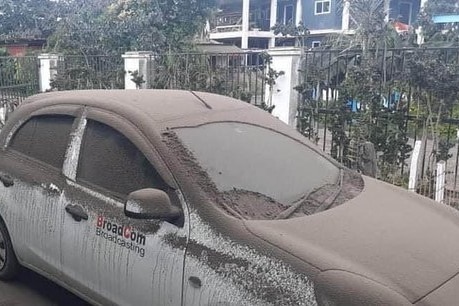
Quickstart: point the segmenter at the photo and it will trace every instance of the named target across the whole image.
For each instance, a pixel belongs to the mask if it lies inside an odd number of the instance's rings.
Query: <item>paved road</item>
[[[58,286],[35,273],[25,269],[24,268],[17,280],[5,283],[0,281],[0,306],[27,306],[31,305],[36,306],[49,306],[54,305],[77,306],[87,306],[88,304],[64,289]]]

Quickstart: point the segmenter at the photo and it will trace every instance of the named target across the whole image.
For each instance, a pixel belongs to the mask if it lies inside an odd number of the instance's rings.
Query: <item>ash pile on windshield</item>
[[[354,171],[347,169],[343,169],[343,177],[340,185],[326,185],[319,188],[309,194],[298,207],[297,209],[287,216],[287,218],[300,217],[306,215],[311,215],[318,212],[330,209],[342,204],[355,197],[364,189],[364,182],[360,174]]]
[[[224,199],[226,203],[231,203],[231,207],[247,219],[254,219],[258,220],[263,219],[273,219],[283,211],[289,207],[276,201],[270,197],[259,193],[245,190],[235,189],[233,190],[222,193]]]
[[[351,170],[347,169],[343,169],[344,173],[343,174],[343,179],[341,188],[341,192],[340,192],[335,200],[332,204],[330,208],[335,207],[342,204],[355,197],[362,192],[364,186],[364,182],[361,174]]]
[[[335,185],[327,184],[316,190],[310,193],[306,199],[305,199],[301,205],[290,217],[300,217],[306,215],[311,215],[319,211],[324,203],[326,204],[329,199],[334,196],[335,193],[340,191],[338,189],[339,187]]]

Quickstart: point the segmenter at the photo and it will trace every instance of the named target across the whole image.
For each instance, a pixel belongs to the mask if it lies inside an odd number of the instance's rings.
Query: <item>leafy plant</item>
[[[145,79],[144,81],[144,76],[140,74],[138,70],[134,70],[136,71],[128,71],[128,73],[132,76],[131,81],[135,83],[137,89],[141,88],[142,84],[146,83]]]
[[[275,106],[272,101],[274,92],[274,87],[276,83],[276,79],[281,76],[285,74],[285,72],[283,71],[278,71],[272,68],[272,56],[270,56],[267,52],[263,52],[262,54],[261,52],[261,58],[267,67],[267,72],[265,77],[264,77],[266,84],[268,87],[268,103],[262,102],[261,106],[260,107],[270,113],[274,110]]]
[[[124,88],[124,77],[125,73],[122,59],[116,56],[63,56],[58,59],[57,73],[51,82],[51,88],[59,90],[92,89],[117,89]]]

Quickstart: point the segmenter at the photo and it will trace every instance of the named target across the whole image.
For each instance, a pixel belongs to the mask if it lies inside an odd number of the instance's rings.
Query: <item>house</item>
[[[7,40],[0,40],[0,48],[6,49],[6,51],[10,56],[19,57],[24,56],[30,52],[42,50],[43,46],[47,43],[45,39],[9,39]]]
[[[274,34],[270,29],[276,23],[272,21],[277,19],[276,15],[270,12],[276,12],[277,0],[218,0],[218,12],[214,18],[210,21],[210,39],[222,42],[226,44],[232,44],[240,47],[243,49],[255,48],[260,49],[266,49],[274,43]],[[286,17],[293,21],[293,9],[291,9]],[[293,3],[297,0],[289,0]]]
[[[244,55],[247,53],[235,45],[227,45],[220,42],[210,40],[208,41],[202,41],[197,43],[196,46],[198,50],[201,54],[206,54],[210,63],[213,68],[220,67],[228,67],[233,65],[244,60]]]
[[[275,35],[270,29],[277,23],[298,25],[300,21],[310,30],[311,35],[307,43],[309,47],[318,47],[326,35],[332,33],[346,33],[352,31],[352,14],[351,1],[347,0],[219,0],[217,13],[210,23],[210,39],[239,46],[243,49],[249,49],[253,48],[264,49],[286,43],[281,37]],[[422,0],[385,0],[384,9],[389,12],[388,19],[395,20],[401,25],[410,25],[414,23],[419,12]]]

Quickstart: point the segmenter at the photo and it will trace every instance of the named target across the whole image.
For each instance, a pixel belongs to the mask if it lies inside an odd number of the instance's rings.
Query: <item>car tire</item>
[[[19,264],[14,251],[8,231],[4,223],[0,219],[0,280],[10,280],[14,278],[17,274],[19,269]]]

